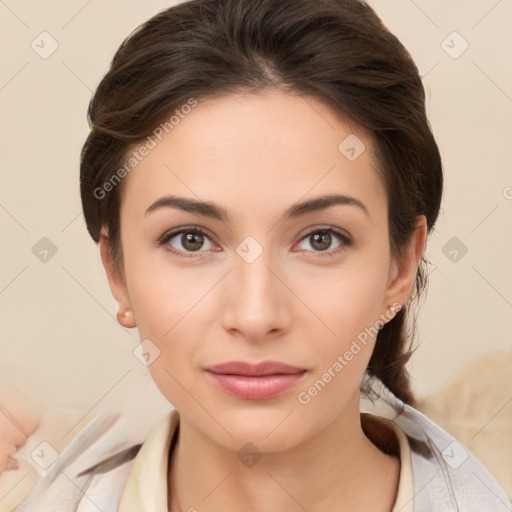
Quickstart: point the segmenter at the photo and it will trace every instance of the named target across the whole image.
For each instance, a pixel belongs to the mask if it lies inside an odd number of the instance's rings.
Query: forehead
[[[154,145],[127,176],[123,196],[123,206],[141,214],[157,198],[170,193],[228,204],[236,199],[241,214],[249,215],[269,204],[294,203],[302,197],[337,192],[359,197],[382,196],[383,188],[375,168],[370,137],[365,131],[348,124],[323,103],[306,95],[301,97],[274,91],[263,94],[234,94],[197,102],[196,106],[178,113],[159,137],[153,137]]]

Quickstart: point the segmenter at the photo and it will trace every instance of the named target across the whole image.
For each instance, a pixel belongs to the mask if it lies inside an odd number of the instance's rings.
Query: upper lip
[[[207,367],[206,370],[214,373],[251,376],[259,376],[281,374],[285,374],[300,373],[305,371],[305,368],[300,368],[276,361],[265,361],[258,363],[253,363],[241,361],[232,361]]]

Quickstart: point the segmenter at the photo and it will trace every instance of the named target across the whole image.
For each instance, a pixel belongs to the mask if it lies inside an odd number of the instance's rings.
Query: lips
[[[307,370],[276,361],[267,361],[256,364],[240,361],[232,361],[227,363],[211,366],[205,369],[206,373],[213,382],[224,391],[239,398],[253,400],[262,400],[271,398],[297,384],[306,374]]]

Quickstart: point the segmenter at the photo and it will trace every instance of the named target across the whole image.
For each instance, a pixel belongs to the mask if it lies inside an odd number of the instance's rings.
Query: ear
[[[426,244],[427,230],[426,217],[422,215],[417,218],[415,230],[399,261],[393,260],[390,266],[388,285],[383,304],[384,311],[389,311],[390,306],[393,306],[394,313],[403,306],[411,293],[416,279],[419,263],[425,249]]]
[[[136,327],[134,316],[131,310],[131,305],[125,279],[121,272],[118,269],[114,268],[109,239],[105,234],[101,234],[99,242],[101,258],[104,266],[111,291],[119,307],[119,313],[129,312],[131,314],[118,314],[118,320],[124,327],[129,328]]]

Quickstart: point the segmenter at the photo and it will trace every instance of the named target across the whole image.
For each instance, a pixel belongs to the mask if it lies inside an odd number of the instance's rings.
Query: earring
[[[387,305],[388,310],[392,311],[393,313],[393,317],[401,310],[403,306],[400,304],[398,304],[398,306],[395,305],[396,303],[392,305]]]
[[[126,309],[123,311],[119,311],[117,314],[117,321],[126,328],[125,322],[127,324],[132,315],[132,311],[130,309]]]
[[[403,307],[400,304],[398,308],[394,305],[387,305],[386,308],[386,312],[380,316],[381,320],[386,320],[380,323],[383,324],[377,329],[380,330],[389,322],[394,318],[396,314]]]

